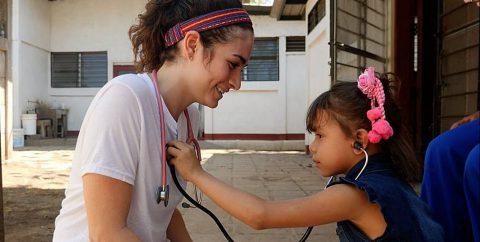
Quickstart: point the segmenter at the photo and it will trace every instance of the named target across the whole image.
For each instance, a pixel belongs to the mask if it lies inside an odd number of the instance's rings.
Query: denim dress
[[[356,181],[355,178],[362,168],[365,160],[359,162],[343,177],[339,178],[329,186],[340,184],[346,184],[355,186],[367,193],[369,201],[379,205],[384,216],[387,226],[384,234],[373,241],[416,241],[414,242],[426,241],[439,242],[444,241],[444,234],[443,229],[438,223],[434,221],[427,205],[422,201],[409,184],[399,179],[396,175],[390,159],[387,155],[381,154],[377,154],[369,157],[369,161],[366,168]],[[362,241],[372,241],[359,229],[352,222],[348,221],[341,221],[337,223],[337,234],[341,242]]]

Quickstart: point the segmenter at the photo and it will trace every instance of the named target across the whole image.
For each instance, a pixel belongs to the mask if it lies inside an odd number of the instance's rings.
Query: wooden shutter
[[[105,52],[90,52],[86,53],[81,53],[81,87],[101,87],[107,82],[108,76],[107,72],[108,68],[107,53]]]
[[[305,36],[292,36],[286,38],[286,52],[305,52]]]
[[[78,57],[78,53],[51,53],[51,88],[61,88],[78,87],[79,68]]]

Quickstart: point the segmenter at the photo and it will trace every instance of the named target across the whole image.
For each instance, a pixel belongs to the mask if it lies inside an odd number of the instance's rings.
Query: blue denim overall
[[[353,185],[366,192],[370,201],[379,205],[384,216],[387,226],[384,235],[372,241],[413,241],[417,242],[424,241],[440,242],[444,240],[444,233],[442,227],[432,219],[429,207],[418,196],[409,184],[399,179],[396,175],[390,159],[387,155],[381,154],[377,154],[369,157],[369,161],[366,168],[357,180],[354,179],[364,165],[364,160],[356,164],[346,175],[331,185],[342,184]],[[342,221],[337,223],[337,233],[341,242],[362,241],[371,241],[362,231],[349,221]]]

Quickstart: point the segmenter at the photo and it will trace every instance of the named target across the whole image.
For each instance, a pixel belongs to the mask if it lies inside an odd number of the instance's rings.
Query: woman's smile
[[[229,91],[223,91],[218,85],[214,87],[216,88],[215,89],[219,97],[218,100],[222,99],[223,98],[223,94]]]

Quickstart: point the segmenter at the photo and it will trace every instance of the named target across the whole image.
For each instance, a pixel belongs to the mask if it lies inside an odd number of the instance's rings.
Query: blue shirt
[[[369,201],[379,205],[384,216],[387,226],[385,233],[373,241],[431,241],[439,242],[444,241],[444,234],[443,229],[438,223],[433,220],[428,206],[422,201],[409,184],[399,179],[395,173],[390,159],[387,155],[381,154],[377,154],[369,157],[369,161],[366,168],[356,181],[355,178],[362,168],[364,164],[364,160],[356,164],[347,174],[331,185],[340,184],[346,184],[355,186],[367,193]],[[358,228],[351,221],[341,221],[337,223],[337,233],[341,242],[354,241],[372,241]]]

